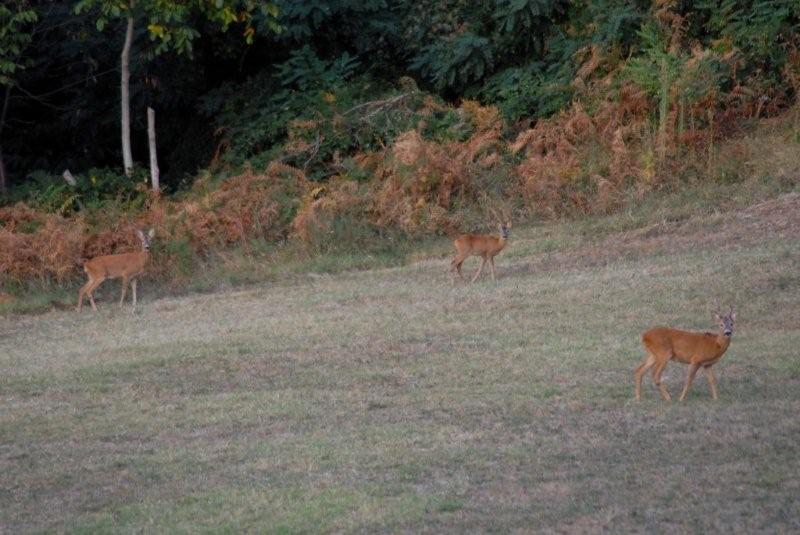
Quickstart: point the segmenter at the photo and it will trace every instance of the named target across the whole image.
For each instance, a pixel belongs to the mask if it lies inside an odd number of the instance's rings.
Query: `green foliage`
[[[627,51],[637,44],[637,31],[648,19],[648,11],[653,3],[647,0],[603,0],[587,2],[571,14],[572,23],[578,31],[587,41],[605,48],[620,47],[623,51]]]
[[[277,0],[279,14],[278,22],[285,29],[284,38],[294,42],[303,42],[312,38],[319,32],[338,37],[335,41],[339,43],[347,42],[349,37],[353,39],[352,43],[361,51],[367,43],[358,35],[365,36],[369,40],[375,39],[374,32],[393,33],[392,23],[386,19],[389,6],[385,0],[310,0],[301,2],[289,0]]]
[[[37,21],[38,16],[35,10],[29,7],[28,3],[23,0],[12,0],[12,2],[0,4],[0,85],[13,85],[15,73],[27,66],[29,62],[24,56],[24,51],[31,41],[32,37],[30,25]]]
[[[419,73],[439,91],[474,92],[476,84],[504,69],[539,59],[547,53],[546,44],[556,27],[566,16],[568,4],[565,0],[500,0],[493,5],[480,2],[460,2],[446,3],[435,6],[423,2],[419,10],[430,9],[421,20],[408,23],[412,28],[405,32],[414,39],[408,46],[414,53],[409,66]]]
[[[465,141],[474,131],[474,127],[469,121],[465,121],[462,115],[455,110],[451,109],[445,110],[435,110],[426,118],[425,125],[421,132],[424,138],[440,141]]]
[[[490,72],[494,64],[494,56],[490,41],[486,38],[467,32],[456,36],[452,41],[438,41],[424,48],[411,64],[411,68],[420,72],[422,76],[430,80],[436,89],[441,90],[448,88],[458,90],[462,90],[471,84],[481,79]]]
[[[328,62],[316,58],[281,66],[273,77],[249,80],[246,92],[232,86],[213,93],[213,98],[205,99],[204,113],[212,115],[225,135],[225,145],[233,148],[225,154],[225,162],[236,167],[247,162],[256,168],[263,167],[272,159],[278,158],[305,171],[310,179],[317,180],[342,172],[358,180],[366,180],[371,177],[362,170],[357,170],[349,158],[357,154],[380,149],[390,144],[401,133],[418,127],[425,138],[441,141],[464,140],[474,131],[474,126],[453,109],[426,109],[423,96],[412,84],[396,88],[377,85],[370,77],[339,78],[350,74],[347,60],[340,58]]]
[[[526,116],[546,117],[560,110],[570,102],[574,92],[571,82],[574,76],[576,67],[572,58],[577,50],[578,42],[559,33],[552,41],[550,49],[544,61],[534,61],[519,67],[511,67],[499,72],[488,79],[478,94],[481,98],[498,105],[506,118],[513,122]]]
[[[329,61],[322,60],[316,55],[308,44],[300,49],[292,51],[289,59],[285,62],[276,66],[276,76],[282,86],[300,91],[312,89],[333,89],[352,77],[359,64],[358,60],[352,57],[346,52],[341,56]]]
[[[641,54],[630,61],[626,68],[626,75],[649,94],[654,97],[667,93],[663,88],[666,79],[667,90],[677,78],[682,65],[686,58],[678,53],[668,51],[668,37],[662,29],[652,21],[643,26],[638,33],[641,43]]]
[[[637,41],[636,31],[645,19],[650,3],[643,0],[606,0],[591,2],[575,2],[568,6],[564,3],[520,0],[506,0],[499,3],[494,19],[499,22],[502,37],[497,40],[504,55],[514,60],[505,59],[496,70],[475,93],[483,100],[496,104],[511,122],[527,117],[547,117],[564,108],[576,94],[572,83],[579,65],[575,64],[579,51],[595,46],[605,51],[628,51]]]
[[[696,9],[699,14],[705,17],[704,26],[708,33],[730,41],[736,47],[744,51],[746,55],[757,63],[759,67],[780,68],[785,61],[789,46],[782,45],[800,32],[800,3],[795,0],[704,0],[697,3]]]
[[[735,56],[736,64],[727,77],[730,81],[729,87],[746,86],[746,91],[773,99],[791,99],[791,93],[796,90],[796,82],[792,81],[791,71],[797,67],[790,64],[792,52],[797,50],[800,31],[800,3],[795,0],[702,0],[692,10],[691,34],[719,56]]]
[[[506,48],[526,53],[535,50],[539,56],[545,53],[545,38],[554,22],[560,21],[567,10],[567,2],[548,0],[497,0],[493,17],[498,26],[497,31],[507,43]]]
[[[129,16],[135,21],[131,74],[132,135],[135,160],[146,162],[144,106],[157,108],[162,179],[170,190],[191,186],[195,172],[223,153],[222,163],[234,168],[247,160],[256,168],[275,158],[301,167],[314,179],[345,171],[358,180],[369,179],[347,163],[358,152],[383,147],[401,132],[420,125],[420,94],[389,103],[408,90],[397,88],[397,79],[414,72],[423,88],[452,103],[467,97],[498,106],[509,121],[522,123],[555,114],[577,98],[590,105],[625,78],[643,87],[658,105],[663,126],[671,106],[689,106],[704,100],[723,106],[757,95],[769,96],[770,114],[793,97],[800,18],[800,3],[795,0],[708,0],[666,3],[649,0],[401,0],[391,3],[384,0],[134,0],[74,0],[64,3],[35,0],[11,0],[0,5],[0,83],[15,85],[0,143],[12,183],[26,198],[37,184],[44,204],[60,211],[69,196],[61,179],[23,184],[31,169],[70,169],[80,174],[91,168],[115,165],[118,157],[119,91],[111,79],[118,74],[120,35]],[[420,131],[427,139],[462,140],[471,130],[454,112],[428,109]],[[587,60],[599,65],[587,75],[581,68]]]
[[[286,139],[291,120],[329,121],[335,113],[352,102],[353,95],[360,92],[361,86],[343,86],[349,80],[358,64],[355,59],[346,54],[331,60],[321,60],[308,46],[292,53],[289,59],[275,68],[275,72],[255,77],[240,85],[226,84],[205,96],[202,102],[202,111],[213,118],[225,134],[226,143],[236,148],[226,154],[228,161],[237,165],[272,148]],[[333,131],[320,133],[322,155],[329,157],[334,149],[347,149],[341,143],[349,144],[354,142],[350,135],[336,136]]]
[[[174,238],[167,240],[156,240],[153,253],[156,258],[162,257],[171,259],[174,272],[180,278],[190,277],[198,265],[198,257],[193,247],[187,238]]]
[[[142,209],[146,201],[147,177],[146,171],[139,169],[135,170],[133,177],[128,177],[122,173],[107,169],[92,169],[75,177],[77,186],[68,185],[62,177],[52,175],[42,171],[34,171],[25,183],[14,190],[11,199],[12,203],[22,201],[32,206],[46,211],[67,215],[81,210],[98,211],[112,205],[128,210]]]
[[[423,117],[415,111],[423,104],[416,87],[409,78],[400,90],[377,83],[369,76],[355,76],[360,63],[347,53],[327,60],[316,55],[311,47],[306,46],[291,53],[288,60],[276,66],[274,72],[253,78],[240,85],[225,85],[207,95],[203,100],[203,113],[213,117],[224,137],[224,145],[233,148],[225,154],[226,162],[237,166],[247,161],[258,168],[279,155],[286,162],[301,168],[314,180],[345,170],[343,161],[355,153],[378,149],[388,144],[399,134],[415,127]],[[426,118],[425,135],[432,138],[463,139],[468,128],[454,112],[436,112]]]
[[[690,105],[713,93],[720,91],[723,84],[728,83],[733,75],[731,66],[718,54],[712,51],[692,56],[679,50],[671,50],[668,44],[670,37],[666,29],[651,21],[644,25],[638,33],[641,44],[640,53],[629,61],[625,67],[624,76],[638,85],[650,95],[658,99],[660,129],[664,131],[667,112],[675,101]]]
[[[252,43],[257,29],[276,32],[281,30],[276,20],[278,9],[276,4],[259,0],[216,0],[212,2],[197,0],[190,2],[179,0],[79,0],[75,6],[75,13],[91,11],[96,13],[96,26],[98,31],[102,31],[112,21],[118,19],[142,19],[146,21],[148,34],[151,40],[156,43],[153,53],[157,55],[167,51],[175,51],[180,54],[191,54],[193,50],[193,43],[201,34],[194,25],[194,17],[198,14],[215,23],[225,32],[232,24],[240,24],[244,27],[243,34],[248,43]]]

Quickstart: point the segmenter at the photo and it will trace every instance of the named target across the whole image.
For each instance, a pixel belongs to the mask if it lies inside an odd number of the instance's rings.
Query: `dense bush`
[[[701,101],[713,87],[715,105],[738,105],[742,99],[767,99],[758,110],[773,113],[791,101],[797,89],[796,60],[800,30],[800,4],[793,0],[704,0],[700,2],[604,0],[590,2],[558,0],[439,1],[329,0],[294,2],[279,0],[266,12],[246,17],[245,38],[211,23],[192,26],[191,55],[156,54],[163,46],[161,16],[135,33],[131,91],[134,114],[134,156],[141,162],[146,161],[144,110],[150,104],[158,110],[163,182],[169,191],[190,185],[191,178],[223,151],[231,164],[250,160],[262,166],[279,154],[292,121],[328,121],[367,101],[383,98],[402,76],[415,76],[421,88],[452,102],[468,97],[498,106],[511,123],[549,117],[579,98],[586,104],[614,86],[630,57],[639,80],[662,87],[662,61],[653,54],[658,47],[667,63],[669,91],[682,94],[653,97],[660,102]],[[3,104],[9,103],[4,127],[0,126],[4,159],[16,186],[34,169],[86,171],[93,167],[118,165],[118,88],[115,82],[123,20],[109,19],[100,33],[92,12],[41,0],[14,0],[7,33],[0,36],[0,50],[11,50],[15,72]],[[375,134],[352,128],[329,130],[311,163],[314,177],[330,176],[321,161],[385,143],[409,125],[385,125]],[[198,112],[217,127],[211,128],[198,121]],[[357,139],[344,140],[350,130]]]
[[[129,177],[118,171],[107,169],[89,169],[84,173],[73,176],[76,185],[71,185],[61,176],[52,175],[42,171],[36,171],[30,174],[25,182],[13,190],[10,200],[14,202],[23,202],[38,209],[63,215],[69,215],[82,211],[98,211],[110,206],[127,211],[136,212],[144,206],[147,198],[147,186],[149,178],[144,170],[136,169],[133,176]]]
[[[81,258],[137,247],[131,229],[145,225],[157,227],[160,276],[168,280],[190,276],[197,264],[225,256],[234,247],[253,257],[287,242],[308,254],[377,250],[376,246],[483,226],[499,217],[534,218],[611,211],[652,191],[703,180],[738,182],[757,167],[769,168],[737,140],[766,117],[787,124],[800,93],[800,4],[791,0],[706,0],[694,3],[666,1],[463,0],[386,3],[382,1],[318,0],[311,2],[276,2],[277,19],[247,19],[246,39],[198,25],[190,56],[153,55],[150,28],[140,28],[134,39],[133,109],[158,108],[159,149],[164,165],[165,196],[147,194],[145,170],[137,169],[130,178],[117,171],[118,107],[116,86],[103,77],[116,72],[119,50],[109,44],[123,27],[110,22],[105,34],[96,32],[91,18],[45,2],[19,2],[41,16],[24,18],[26,35],[45,23],[39,39],[0,40],[0,49],[16,46],[14,64],[28,68],[5,75],[0,140],[13,187],[0,217],[0,277],[5,281],[52,278],[61,282],[79,273]],[[146,161],[142,112],[134,120],[136,159]],[[766,173],[792,188],[794,159]],[[58,173],[69,166],[78,182],[69,186]],[[796,119],[787,142],[797,139]]]

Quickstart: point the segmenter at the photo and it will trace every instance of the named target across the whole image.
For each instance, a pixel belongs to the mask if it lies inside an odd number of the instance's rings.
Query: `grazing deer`
[[[459,277],[463,280],[463,276],[461,271],[461,267],[465,259],[470,256],[479,256],[483,259],[477,271],[471,280],[472,283],[479,277],[486,262],[490,261],[493,280],[496,280],[494,257],[505,247],[511,227],[511,223],[505,223],[500,225],[500,237],[485,235],[466,234],[458,236],[454,241],[454,245],[457,251],[456,257],[452,260],[449,272],[457,271]]]
[[[137,299],[137,277],[143,273],[149,258],[149,252],[151,241],[154,235],[153,228],[146,234],[137,228],[136,233],[142,244],[142,251],[136,252],[108,255],[96,257],[84,263],[84,270],[88,276],[88,282],[79,290],[77,311],[80,313],[84,299],[88,295],[93,311],[97,310],[93,296],[93,292],[105,279],[122,278],[122,291],[119,306],[123,305],[129,281],[131,282],[133,295],[133,306],[135,310]]]
[[[731,305],[729,313],[724,316],[716,315],[720,329],[717,333],[699,333],[661,327],[648,330],[641,337],[647,352],[647,357],[635,370],[635,398],[640,401],[642,375],[653,366],[652,378],[663,399],[669,401],[671,398],[665,387],[661,383],[661,374],[669,361],[674,360],[689,365],[684,387],[679,399],[684,400],[699,368],[703,367],[710,387],[713,399],[718,400],[716,381],[711,368],[723,355],[728,348],[731,340],[736,315]]]

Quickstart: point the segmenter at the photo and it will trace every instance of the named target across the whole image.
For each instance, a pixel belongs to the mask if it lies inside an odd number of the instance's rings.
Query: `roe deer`
[[[79,290],[77,311],[80,313],[84,299],[88,295],[93,311],[97,310],[93,296],[93,292],[105,279],[122,278],[122,291],[119,306],[123,305],[129,281],[131,282],[133,294],[133,306],[135,310],[137,299],[137,282],[136,277],[142,274],[149,258],[149,252],[151,241],[154,235],[153,228],[146,234],[137,228],[136,233],[142,244],[142,251],[136,252],[108,255],[96,257],[84,263],[84,270],[88,276],[88,282]]]
[[[482,261],[477,271],[471,280],[472,283],[479,277],[486,262],[489,261],[491,265],[492,275],[493,280],[496,280],[494,257],[505,247],[511,227],[511,223],[505,223],[500,225],[500,237],[485,235],[466,234],[458,236],[454,241],[454,245],[457,251],[456,257],[451,261],[450,272],[456,271],[459,277],[463,280],[463,276],[461,271],[461,267],[465,259],[470,256],[480,256]]]
[[[689,365],[684,387],[679,399],[684,400],[699,368],[703,367],[707,377],[713,399],[718,400],[716,381],[711,368],[722,356],[728,348],[731,340],[736,315],[731,305],[730,311],[724,316],[716,315],[720,329],[717,333],[704,332],[700,333],[661,327],[648,330],[641,337],[647,352],[647,358],[635,369],[635,398],[640,401],[642,375],[653,366],[652,378],[663,399],[669,401],[671,398],[665,387],[661,384],[661,374],[669,361],[674,360]]]

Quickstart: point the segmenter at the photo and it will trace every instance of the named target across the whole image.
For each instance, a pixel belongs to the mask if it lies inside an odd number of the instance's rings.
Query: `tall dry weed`
[[[606,213],[614,209],[624,198],[622,191],[627,183],[638,183],[653,187],[654,172],[647,160],[639,157],[648,148],[651,104],[643,91],[630,84],[624,84],[616,95],[609,95],[598,103],[595,112],[590,116],[580,101],[576,101],[567,109],[552,118],[540,121],[532,128],[520,133],[508,147],[514,153],[522,153],[526,158],[515,169],[519,182],[518,190],[529,213],[547,217],[554,217],[575,212]]]
[[[0,281],[53,280],[63,282],[81,276],[81,262],[95,256],[138,250],[135,228],[156,228],[157,239],[179,246],[158,248],[159,264],[150,271],[166,282],[177,277],[181,265],[235,245],[248,247],[254,237],[270,241],[289,239],[315,246],[340,238],[341,226],[359,226],[359,240],[382,228],[414,236],[453,233],[484,222],[498,210],[528,217],[557,217],[574,213],[606,213],[615,210],[632,192],[641,195],[687,175],[733,181],[749,175],[774,177],[791,184],[800,172],[800,160],[782,132],[787,121],[796,126],[799,108],[764,122],[766,130],[756,137],[764,142],[734,138],[742,118],[763,117],[775,112],[745,80],[721,102],[713,91],[694,102],[671,110],[666,158],[656,157],[656,133],[650,116],[654,105],[643,91],[630,83],[594,99],[591,115],[579,100],[552,118],[541,120],[509,142],[503,139],[504,125],[497,109],[466,100],[457,112],[475,128],[469,138],[462,141],[436,141],[423,137],[424,124],[401,134],[388,147],[349,158],[360,171],[352,174],[340,161],[341,174],[321,183],[309,181],[303,170],[274,161],[263,172],[249,169],[214,186],[199,178],[193,190],[180,199],[151,196],[141,213],[117,215],[101,212],[68,218],[44,213],[22,204],[0,208]],[[604,59],[599,51],[587,50],[580,75],[588,79]],[[304,134],[317,126],[312,122],[292,124],[294,147],[300,150]],[[422,110],[441,111],[443,106],[430,98]],[[800,53],[792,51],[796,59],[786,68],[800,72]],[[353,174],[370,180],[354,180]]]
[[[58,215],[38,212],[24,205],[20,204],[0,210],[0,220],[3,224],[0,228],[0,279],[9,279],[17,281],[36,280],[43,281],[53,279],[60,283],[72,276],[80,267],[84,259],[83,251],[86,239],[85,224],[81,218],[66,219]]]

